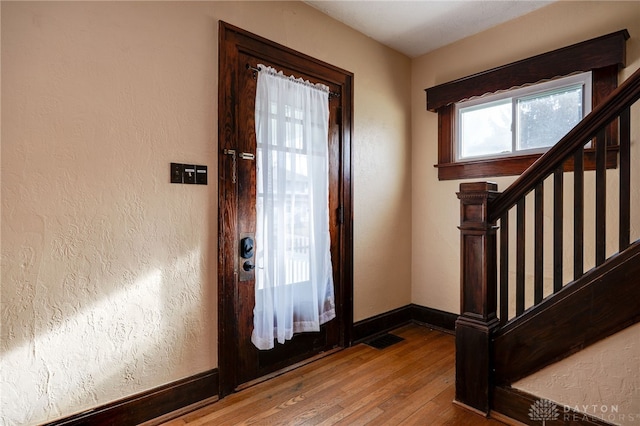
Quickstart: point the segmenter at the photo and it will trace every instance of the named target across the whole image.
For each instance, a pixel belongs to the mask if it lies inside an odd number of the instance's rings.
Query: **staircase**
[[[640,276],[640,240],[634,241],[631,210],[640,200],[633,199],[632,161],[631,138],[632,117],[637,130],[640,119],[639,105],[635,105],[640,97],[640,70],[638,70],[560,141],[528,169],[508,188],[500,193],[496,185],[489,182],[462,183],[458,194],[461,204],[461,314],[456,323],[456,401],[486,415],[496,409],[512,417],[519,417],[509,409],[519,404],[526,410],[527,398],[509,387],[512,383],[537,371],[631,325],[640,321],[640,287],[636,277]],[[508,402],[513,395],[519,402]]]

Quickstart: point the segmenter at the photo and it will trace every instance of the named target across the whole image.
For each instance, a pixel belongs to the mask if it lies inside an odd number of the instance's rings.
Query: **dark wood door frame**
[[[339,218],[339,257],[333,260],[339,275],[335,280],[336,289],[335,296],[337,318],[340,323],[340,346],[347,347],[352,344],[353,312],[353,241],[351,175],[351,142],[353,107],[353,74],[341,69],[221,21],[219,26],[218,161],[219,202],[218,207],[218,338],[219,396],[223,397],[233,392],[238,383],[235,376],[237,369],[235,351],[238,346],[236,342],[236,318],[233,310],[237,279],[231,280],[229,272],[237,270],[237,248],[235,243],[237,235],[237,220],[234,214],[237,197],[237,188],[231,162],[234,158],[224,153],[225,149],[234,149],[237,145],[237,76],[242,72],[249,72],[246,68],[242,69],[237,60],[239,52],[245,52],[257,57],[274,58],[286,68],[302,70],[306,75],[316,76],[321,80],[329,81],[340,87],[340,100],[342,132],[340,136],[340,165],[341,181],[338,195],[340,208],[335,213]]]

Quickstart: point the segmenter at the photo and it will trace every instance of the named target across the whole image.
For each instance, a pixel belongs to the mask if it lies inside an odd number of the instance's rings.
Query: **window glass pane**
[[[517,150],[523,150],[543,148],[553,146],[581,120],[583,116],[582,86],[575,86],[520,99],[517,101],[518,127]]]
[[[512,148],[511,119],[512,110],[511,99],[502,100],[477,106],[460,109],[460,133],[459,158],[492,155],[511,152]]]

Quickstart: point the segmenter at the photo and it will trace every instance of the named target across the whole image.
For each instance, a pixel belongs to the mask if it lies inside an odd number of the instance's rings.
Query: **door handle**
[[[254,279],[254,273],[255,265],[254,261],[255,251],[255,245],[254,234],[250,233],[244,233],[239,236],[240,237],[238,253],[239,257],[238,262],[239,282],[249,281]]]

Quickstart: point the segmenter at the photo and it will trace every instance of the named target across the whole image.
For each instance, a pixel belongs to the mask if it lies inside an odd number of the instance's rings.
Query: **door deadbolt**
[[[253,257],[254,251],[254,242],[253,238],[249,237],[246,237],[241,239],[240,244],[240,256],[244,259],[248,259],[252,257]]]
[[[238,276],[239,281],[242,282],[253,280],[255,272],[255,265],[254,258],[256,254],[255,239],[255,235],[252,233],[241,233],[240,236],[238,252],[239,257],[237,262]]]

